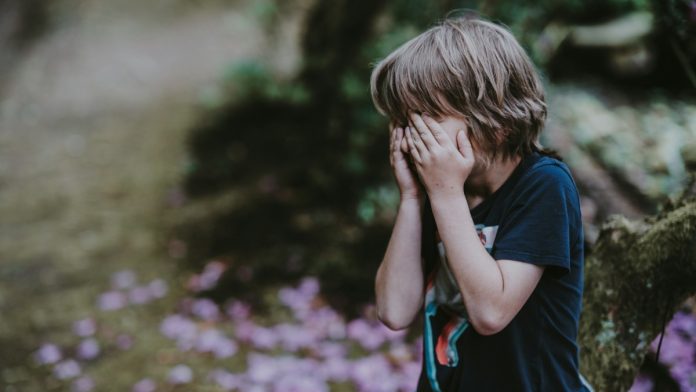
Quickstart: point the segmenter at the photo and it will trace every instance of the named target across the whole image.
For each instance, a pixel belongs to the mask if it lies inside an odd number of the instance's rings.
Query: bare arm
[[[461,195],[432,199],[433,211],[440,235],[446,249],[448,261],[457,282],[473,326],[480,334],[487,335],[494,334],[506,327],[526,302],[542,276],[545,267],[528,263],[511,260],[495,260],[488,254],[478,237],[469,210],[465,196]]]
[[[389,148],[390,164],[401,195],[397,216],[389,243],[385,255],[376,275],[375,288],[378,318],[391,329],[403,329],[409,326],[417,315],[423,300],[423,275],[421,263],[421,249],[422,211],[425,197],[424,192],[416,177],[415,171],[410,166],[404,151],[408,151],[404,138],[404,129],[390,124],[390,144]]]
[[[410,198],[401,200],[392,234],[383,260],[377,272],[375,286],[377,308],[378,316],[385,325],[392,329],[402,329],[407,327],[412,323],[422,306],[423,300],[423,274],[421,260],[422,201]]]

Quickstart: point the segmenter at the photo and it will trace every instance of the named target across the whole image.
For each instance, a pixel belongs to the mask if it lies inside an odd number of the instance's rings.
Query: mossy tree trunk
[[[679,305],[696,292],[696,198],[692,196],[666,208],[660,215],[637,221],[630,221],[620,216],[614,217],[604,224],[597,242],[586,261],[584,303],[580,329],[581,357],[581,370],[597,391],[627,391],[649,351],[650,344],[661,331],[665,319],[672,316]]]

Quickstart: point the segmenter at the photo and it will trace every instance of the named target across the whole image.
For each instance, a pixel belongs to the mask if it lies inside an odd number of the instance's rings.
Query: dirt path
[[[15,385],[14,390],[40,390],[28,361],[29,355],[44,339],[61,339],[57,330],[69,330],[69,324],[94,308],[94,297],[108,285],[109,274],[127,267],[146,279],[158,276],[173,282],[176,278],[176,263],[167,254],[161,224],[168,200],[186,166],[185,135],[200,111],[199,100],[233,60],[259,56],[268,43],[245,2],[235,2],[233,6],[171,12],[159,18],[128,17],[139,10],[112,9],[94,0],[72,20],[45,36],[17,65],[0,103],[0,282],[0,369],[0,385]],[[287,72],[294,59],[286,55],[278,65]],[[283,34],[284,39],[293,39],[292,34]]]

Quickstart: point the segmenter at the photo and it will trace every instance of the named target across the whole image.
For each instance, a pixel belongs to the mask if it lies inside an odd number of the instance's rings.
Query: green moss
[[[696,249],[693,240],[696,236],[696,200],[684,199],[656,216],[646,218],[641,221],[630,221],[622,217],[613,217],[603,227],[593,253],[586,261],[584,305],[580,331],[582,370],[596,390],[609,391],[628,390],[649,348],[649,344],[660,332],[657,327],[665,312],[673,313],[682,302],[696,291]]]

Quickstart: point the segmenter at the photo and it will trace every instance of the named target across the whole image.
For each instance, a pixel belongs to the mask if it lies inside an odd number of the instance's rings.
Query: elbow
[[[510,320],[501,313],[499,312],[490,311],[471,318],[472,325],[476,332],[484,336],[488,336],[496,334],[500,332],[509,324]]]
[[[413,320],[406,319],[405,317],[396,317],[395,315],[386,313],[378,310],[377,315],[378,319],[388,328],[394,331],[402,330],[408,328],[411,324]]]
[[[479,324],[473,326],[476,331],[481,335],[485,336],[489,336],[494,335],[498,333],[503,329],[505,328],[498,325],[484,324],[479,323]]]

